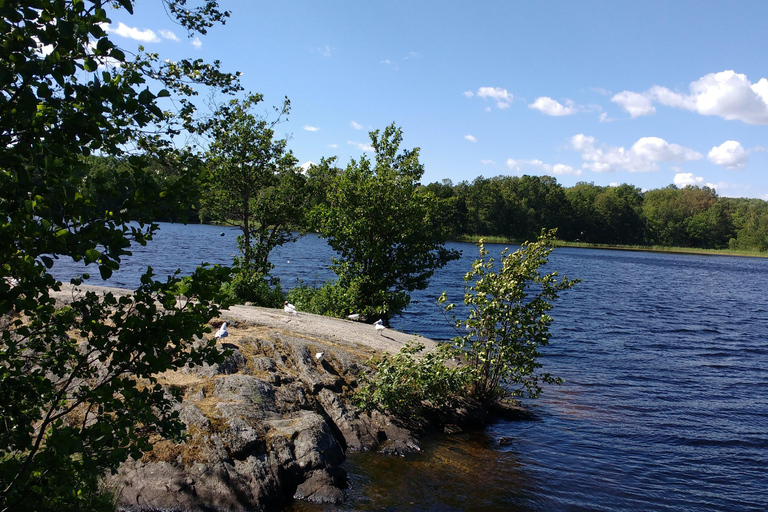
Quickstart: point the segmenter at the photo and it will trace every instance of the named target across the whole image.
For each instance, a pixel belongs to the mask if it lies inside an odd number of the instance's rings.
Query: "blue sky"
[[[404,130],[403,148],[419,147],[425,168],[424,183],[449,179],[456,182],[500,175],[552,175],[566,187],[582,181],[603,185],[629,183],[644,189],[691,184],[713,186],[721,196],[768,198],[768,54],[764,47],[768,9],[765,1],[578,1],[495,2],[357,1],[220,1],[232,14],[226,25],[212,28],[206,36],[191,38],[165,14],[157,0],[138,0],[135,15],[114,11],[110,28],[114,40],[127,50],[140,44],[168,59],[188,57],[220,60],[227,71],[240,71],[245,89],[265,95],[264,109],[290,98],[293,107],[289,120],[278,127],[291,137],[289,145],[301,163],[338,155],[341,166],[370,150],[368,132],[394,122]]]

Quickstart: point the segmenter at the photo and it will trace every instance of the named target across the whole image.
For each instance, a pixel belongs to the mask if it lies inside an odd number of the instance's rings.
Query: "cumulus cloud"
[[[481,159],[480,162],[481,164],[486,165],[495,165],[495,161],[487,159]]]
[[[333,149],[338,148],[338,144],[332,143],[327,146],[328,148],[332,148]]]
[[[371,144],[364,143],[361,143],[352,141],[348,141],[348,145],[351,145],[362,151],[369,152],[375,151]]]
[[[191,42],[194,48],[199,49],[202,47],[202,41],[198,38],[200,37],[195,37]]]
[[[175,34],[175,33],[169,30],[159,30],[159,34],[165,39],[177,42],[179,41],[179,39]]]
[[[710,73],[691,83],[688,94],[676,92],[661,86],[654,86],[644,93],[637,93],[626,91],[615,96],[612,100],[620,104],[634,117],[651,114],[655,109],[650,102],[655,102],[665,106],[684,109],[696,112],[702,115],[715,115],[727,120],[739,120],[747,124],[760,125],[768,124],[768,79],[762,78],[753,84],[746,75],[737,73],[731,69],[717,73]]]
[[[321,129],[318,127],[311,126],[309,125],[305,125],[303,129],[307,131],[314,132],[318,131]]]
[[[155,34],[155,32],[149,29],[144,30],[140,30],[134,27],[130,27],[121,22],[119,22],[117,28],[108,28],[107,31],[123,37],[147,43],[152,42],[160,42],[161,39]]]
[[[581,134],[571,137],[571,147],[580,153],[584,161],[583,168],[589,169],[595,172],[613,172],[621,169],[631,172],[644,172],[655,171],[659,169],[658,162],[676,162],[691,161],[701,159],[703,155],[689,148],[674,144],[657,137],[643,137],[633,144],[631,148],[608,146],[597,147],[595,138]]]
[[[477,138],[469,134],[467,136],[466,134],[464,138],[469,141],[475,143],[473,142],[477,142]]]
[[[706,184],[704,178],[695,176],[693,173],[676,173],[674,177],[673,182],[676,186],[680,187],[684,187],[690,185],[701,186]]]
[[[511,170],[518,172],[528,170],[537,171],[544,174],[553,175],[581,175],[582,171],[571,166],[563,164],[547,164],[538,159],[528,160],[516,160],[511,158],[506,161],[507,167]]]
[[[618,93],[611,98],[611,101],[620,105],[629,113],[632,118],[654,114],[656,110],[652,103],[651,99],[645,95],[629,91],[624,91],[619,93]]]
[[[350,125],[356,130],[360,130],[364,127],[360,124],[354,121],[350,121]]]
[[[565,116],[572,115],[578,112],[578,110],[575,106],[574,102],[570,100],[566,100],[566,104],[565,106],[550,97],[539,97],[533,103],[528,105],[529,108],[538,110],[543,113],[550,116]]]
[[[477,91],[476,95],[481,98],[486,99],[490,99],[496,101],[497,108],[502,109],[509,108],[514,98],[514,96],[505,89],[497,87],[480,87]],[[465,91],[463,94],[467,97],[471,97],[475,94],[470,91]]]
[[[727,169],[743,169],[747,162],[749,153],[738,141],[728,140],[718,146],[713,147],[710,151],[707,156],[710,162],[724,167]]]
[[[306,174],[306,173],[312,166],[316,166],[316,164],[315,163],[311,161],[308,161],[303,164],[300,165],[300,169],[301,168],[303,173]]]

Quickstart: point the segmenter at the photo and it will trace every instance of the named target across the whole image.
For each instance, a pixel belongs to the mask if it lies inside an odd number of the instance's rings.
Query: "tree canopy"
[[[51,292],[62,288],[49,272],[56,258],[66,257],[96,265],[102,277],[108,278],[130,251],[130,243],[145,244],[157,229],[154,219],[168,211],[184,213],[196,186],[193,172],[200,160],[191,148],[175,148],[172,137],[191,125],[195,109],[192,97],[199,87],[213,87],[224,92],[238,91],[237,77],[201,60],[164,61],[141,49],[131,58],[111,40],[104,27],[108,24],[107,7],[133,12],[132,0],[11,0],[0,3],[0,256],[0,418],[0,510],[89,510],[99,503],[96,483],[105,470],[114,470],[120,462],[150,448],[148,439],[153,435],[179,436],[182,425],[173,409],[173,399],[156,384],[155,373],[220,357],[209,342],[191,346],[191,339],[206,332],[206,322],[218,311],[214,302],[224,275],[219,268],[200,269],[185,281],[171,275],[165,282],[155,281],[150,268],[133,297],[80,295],[67,307],[57,309]],[[186,0],[165,0],[169,13],[190,31],[202,32],[228,16],[211,0],[193,8]],[[128,172],[113,172],[107,181],[92,172],[91,156],[118,158]],[[147,159],[176,169],[174,180],[155,179]],[[178,111],[163,110],[164,98],[175,98]],[[97,198],[110,196],[110,188],[121,191],[110,203]]]
[[[435,270],[458,256],[457,252],[447,249],[444,244],[450,231],[442,215],[445,202],[418,184],[424,170],[418,158],[419,149],[400,151],[403,130],[393,125],[369,133],[374,151],[373,161],[366,156],[351,161],[345,169],[330,177],[325,198],[312,213],[315,225],[339,256],[333,260],[332,268],[339,278],[339,286],[347,293],[350,309],[371,319],[386,318],[403,310],[410,303],[410,292],[426,287]]]

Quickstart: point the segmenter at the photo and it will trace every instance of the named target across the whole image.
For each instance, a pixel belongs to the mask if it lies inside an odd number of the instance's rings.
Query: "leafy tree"
[[[266,276],[272,268],[268,258],[273,248],[296,239],[295,229],[303,224],[304,211],[312,196],[307,178],[297,167],[297,160],[287,148],[287,140],[275,140],[274,126],[290,111],[290,102],[286,99],[281,108],[277,109],[278,117],[272,120],[253,114],[252,109],[264,99],[258,94],[250,94],[243,100],[234,99],[218,108],[203,129],[212,137],[207,156],[208,168],[204,187],[207,191],[203,202],[208,214],[219,220],[239,227],[242,234],[237,238],[242,256],[238,263],[240,269],[253,271],[258,275]]]
[[[537,397],[541,391],[540,381],[553,384],[559,380],[546,373],[539,373],[540,348],[548,344],[550,337],[549,328],[553,319],[547,314],[561,291],[571,288],[578,280],[558,279],[558,272],[543,274],[539,269],[546,263],[553,248],[554,231],[539,236],[536,242],[523,244],[520,249],[511,254],[505,249],[501,256],[501,268],[494,270],[494,259],[489,257],[482,241],[479,245],[480,257],[465,276],[464,304],[468,309],[467,319],[456,320],[456,328],[465,333],[454,339],[454,343],[465,349],[472,395],[483,401],[493,400],[506,393],[531,398]],[[452,311],[456,305],[446,303],[445,310]],[[447,298],[444,292],[439,301],[445,305]]]
[[[398,153],[403,131],[392,124],[381,131],[377,130],[369,133],[376,157],[373,162],[364,155],[359,161],[352,160],[344,171],[330,177],[325,201],[313,210],[314,224],[340,257],[334,258],[332,267],[338,278],[338,285],[347,293],[352,312],[364,314],[370,321],[401,312],[410,303],[410,292],[425,288],[434,271],[459,256],[457,252],[446,249],[444,243],[450,231],[442,216],[444,202],[417,183],[425,171],[418,159],[418,149]]]
[[[183,425],[172,408],[173,399],[157,386],[153,374],[218,357],[211,344],[190,345],[190,340],[206,331],[205,323],[217,310],[213,302],[223,276],[221,269],[200,269],[188,281],[170,276],[165,283],[153,280],[150,268],[133,297],[83,295],[58,311],[50,291],[62,288],[49,272],[56,258],[67,257],[97,265],[101,276],[107,279],[130,251],[130,243],[146,244],[158,227],[151,222],[161,211],[186,211],[193,183],[184,171],[197,157],[192,151],[173,148],[172,136],[189,126],[195,112],[192,96],[200,85],[211,85],[226,92],[238,89],[236,77],[220,71],[218,64],[199,61],[161,62],[158,56],[139,50],[131,60],[110,40],[104,28],[109,22],[106,6],[132,12],[133,1],[7,0],[0,7],[0,251],[0,510],[89,510],[100,504],[96,483],[105,470],[114,470],[121,461],[151,448],[148,441],[152,435],[178,436]],[[164,0],[170,12],[187,30],[201,32],[226,17],[213,0],[193,8],[184,0]],[[131,173],[113,172],[109,180],[89,179],[86,156],[118,157]],[[154,180],[148,169],[146,154],[179,171],[178,180]],[[121,190],[116,202],[107,206],[98,199],[108,194],[107,186]],[[177,112],[163,111],[163,97],[176,96]]]

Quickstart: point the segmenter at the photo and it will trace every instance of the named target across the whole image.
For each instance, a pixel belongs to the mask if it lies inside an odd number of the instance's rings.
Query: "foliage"
[[[466,373],[457,365],[447,366],[444,362],[457,356],[457,351],[447,343],[439,344],[435,350],[419,355],[425,349],[421,342],[408,341],[396,355],[385,354],[367,362],[372,372],[363,376],[361,384],[354,398],[358,406],[366,410],[380,408],[406,419],[419,418],[426,403],[436,406],[444,403],[447,398],[461,392],[465,386]]]
[[[546,373],[539,373],[540,348],[548,344],[550,336],[549,329],[553,318],[547,314],[561,291],[571,288],[579,280],[557,279],[558,273],[541,274],[540,269],[546,263],[553,248],[554,232],[543,233],[536,242],[523,244],[520,249],[510,254],[506,248],[501,255],[501,268],[494,270],[494,258],[489,258],[482,241],[479,245],[480,257],[465,276],[464,304],[468,309],[467,319],[454,319],[457,329],[466,333],[454,339],[454,343],[466,350],[466,363],[469,370],[470,394],[482,401],[494,400],[501,393],[509,393],[516,396],[536,398],[542,390],[539,382],[552,383],[559,381]],[[452,311],[456,305],[447,303],[445,310]],[[445,305],[447,298],[444,292],[439,301]]]
[[[207,170],[203,183],[202,207],[204,215],[240,228],[241,234],[237,239],[241,256],[234,258],[234,280],[227,290],[231,298],[241,302],[250,301],[264,306],[281,303],[279,280],[268,275],[273,267],[268,256],[274,248],[296,240],[299,235],[294,231],[303,227],[305,213],[314,195],[310,179],[298,169],[296,159],[287,147],[287,139],[275,140],[274,128],[290,111],[290,102],[286,99],[281,108],[274,108],[278,116],[272,120],[253,114],[252,110],[262,101],[262,94],[249,94],[244,100],[233,99],[218,108],[212,117],[199,127],[212,138],[207,155]]]
[[[442,217],[443,201],[417,183],[424,171],[418,159],[418,149],[398,153],[403,132],[393,124],[381,131],[377,130],[369,133],[375,154],[373,162],[364,156],[358,161],[353,159],[343,172],[325,173],[329,182],[324,199],[313,211],[313,223],[340,257],[333,259],[332,268],[339,278],[339,283],[351,300],[351,309],[344,314],[359,313],[371,320],[386,318],[403,310],[410,303],[410,292],[425,288],[434,271],[459,256],[457,252],[446,249],[444,243],[451,230]]]
[[[199,60],[160,61],[159,56],[139,50],[130,60],[107,36],[107,6],[132,12],[133,1],[10,0],[0,3],[0,234],[0,463],[0,510],[86,510],[99,507],[98,477],[131,456],[152,448],[148,441],[152,435],[178,436],[181,427],[171,398],[155,384],[152,374],[219,357],[209,345],[191,346],[191,339],[206,332],[206,323],[217,311],[214,301],[227,272],[219,268],[198,269],[192,279],[155,281],[149,269],[134,297],[82,295],[58,312],[50,292],[61,288],[49,272],[56,258],[67,257],[97,265],[101,276],[107,279],[130,251],[130,243],[146,244],[157,228],[151,221],[166,212],[186,212],[196,186],[192,171],[200,160],[191,148],[175,149],[172,136],[191,126],[195,108],[192,98],[203,85],[231,92],[240,88],[235,77]],[[170,12],[190,31],[201,31],[226,17],[213,0],[193,8],[184,0],[164,0]],[[92,171],[91,155],[120,159],[120,169],[108,175]],[[150,162],[175,171],[174,179],[156,179]],[[113,187],[119,192],[107,206],[102,200]],[[179,110],[162,110],[170,96]]]
[[[225,284],[223,290],[229,302],[234,303],[241,303],[250,302],[255,306],[274,308],[282,307],[283,299],[282,287],[278,278],[261,274],[253,268],[238,268],[236,265],[233,269],[233,275],[230,281]]]
[[[465,181],[454,185],[449,181],[429,184],[424,187],[446,201],[445,217],[454,239],[500,238],[507,241],[531,239],[547,226],[558,228],[559,236],[565,241],[575,241],[604,245],[659,245],[669,247],[756,249],[768,246],[768,238],[762,228],[759,211],[768,205],[765,200],[721,198],[709,187],[687,186],[682,188],[672,185],[661,189],[645,191],[631,185],[603,186],[582,182],[568,188],[561,187],[553,178],[545,176],[502,176],[487,178],[480,176],[470,183]]]
[[[317,287],[301,282],[287,293],[286,300],[296,306],[298,310],[320,315],[342,318],[349,314],[355,307],[352,297],[348,294],[348,290],[342,287],[338,281],[326,281],[322,286]]]

